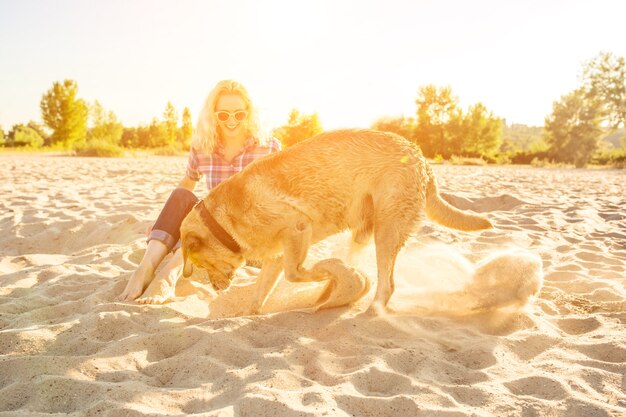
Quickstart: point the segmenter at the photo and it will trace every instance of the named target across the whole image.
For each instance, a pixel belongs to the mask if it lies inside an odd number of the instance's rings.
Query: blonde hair
[[[251,100],[249,93],[242,84],[232,80],[223,80],[218,83],[209,94],[199,115],[197,125],[192,140],[192,147],[198,151],[208,154],[212,153],[220,139],[217,127],[217,119],[215,115],[216,105],[220,97],[224,94],[234,94],[240,96],[244,101],[248,115],[244,127],[248,135],[254,137],[257,141],[261,141],[260,134],[260,125],[257,111]]]

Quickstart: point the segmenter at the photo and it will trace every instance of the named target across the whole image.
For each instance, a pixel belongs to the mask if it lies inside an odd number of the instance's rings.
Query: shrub
[[[154,155],[165,156],[177,156],[182,154],[186,154],[186,151],[182,150],[180,146],[172,145],[166,145],[168,146],[163,146],[151,149],[150,153]]]
[[[576,166],[568,163],[560,162],[556,162],[552,160],[546,159],[535,158],[531,161],[530,165],[536,168],[573,168]]]
[[[464,157],[460,156],[452,155],[449,161],[450,164],[455,165],[464,165],[468,166],[471,165],[482,166],[487,165],[487,160],[486,162],[483,158],[469,157]]]
[[[532,160],[548,160],[549,156],[547,151],[519,151],[510,155],[510,159],[512,164],[532,164]]]
[[[626,165],[626,149],[614,149],[602,152],[597,152],[591,159],[590,163],[594,165],[602,165],[609,166],[617,168],[624,168]]]
[[[506,153],[501,153],[496,155],[493,159],[494,159],[493,163],[500,165],[508,165],[512,163],[510,154]]]
[[[120,147],[116,145],[106,141],[98,140],[94,140],[82,145],[76,147],[75,150],[77,156],[104,157],[119,157],[124,155],[124,150]]]
[[[19,124],[14,126],[11,132],[9,134],[5,146],[10,147],[20,147],[37,148],[41,147],[44,143],[44,139],[33,129],[29,127],[24,125]]]

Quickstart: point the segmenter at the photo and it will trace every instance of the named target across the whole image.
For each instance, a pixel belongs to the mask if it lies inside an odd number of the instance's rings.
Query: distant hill
[[[541,140],[543,128],[542,126],[530,126],[523,124],[514,124],[508,125],[503,122],[503,143],[500,151],[525,151],[530,150],[531,144],[540,140]]]
[[[612,145],[612,147],[617,148],[621,148],[622,146],[621,138],[622,138],[626,137],[626,128],[622,129],[620,129],[613,133],[603,138],[602,140]]]
[[[504,122],[503,127],[503,143],[501,147],[501,151],[529,151],[531,144],[541,140],[543,130],[543,126],[530,126],[522,124],[514,124],[508,125]],[[626,128],[622,128],[600,139],[607,143],[609,148],[613,148],[617,149],[622,148],[622,138],[626,138]]]

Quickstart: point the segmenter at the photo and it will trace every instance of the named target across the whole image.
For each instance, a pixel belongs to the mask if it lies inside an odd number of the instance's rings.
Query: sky
[[[625,0],[478,0],[466,1],[384,0],[319,0],[315,1],[259,0],[194,1],[132,0],[0,0],[0,126],[7,132],[13,124],[41,120],[39,105],[42,96],[55,82],[73,78],[78,84],[80,97],[91,103],[97,100],[127,126],[149,123],[155,117],[161,117],[168,100],[181,112],[186,105],[195,120],[209,91],[222,79],[236,79],[246,86],[259,109],[266,129],[285,124],[292,108],[308,113],[317,112],[324,128],[367,127],[381,117],[414,116],[419,87],[425,85],[450,86],[464,109],[480,101],[496,116],[515,124],[542,125],[554,102],[578,86],[582,64],[603,51],[626,57],[626,35],[624,31]]]

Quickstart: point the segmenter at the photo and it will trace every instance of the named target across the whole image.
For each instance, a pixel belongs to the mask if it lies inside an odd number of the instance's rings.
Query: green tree
[[[170,143],[171,145],[168,127],[166,123],[161,122],[155,117],[152,121],[147,130],[148,137],[147,138],[147,147],[161,147],[168,146]]]
[[[5,144],[5,135],[4,131],[0,125],[0,146],[4,146]]]
[[[76,82],[72,80],[64,80],[63,83],[55,82],[52,88],[43,95],[40,104],[42,118],[47,126],[53,131],[50,139],[51,145],[59,145],[63,147],[71,147],[84,141],[86,136],[88,113],[87,104],[82,100],[77,98],[78,87]]]
[[[180,141],[185,149],[190,148],[191,140],[193,132],[193,127],[191,113],[188,107],[184,107],[182,115],[182,125],[179,132],[180,134]]]
[[[419,88],[418,97],[416,100],[417,108],[417,122],[415,130],[415,140],[427,157],[433,157],[438,154],[448,159],[453,154],[452,137],[448,128],[453,124],[459,124],[461,116],[461,111],[458,106],[458,98],[453,96],[451,88],[448,86],[440,88],[431,84]]]
[[[134,148],[139,147],[138,142],[137,128],[133,127],[124,127],[123,129],[122,136],[120,142],[121,146],[128,148]]]
[[[469,107],[468,113],[463,118],[462,128],[457,137],[452,143],[460,146],[459,150],[459,155],[468,156],[494,156],[502,142],[502,119],[495,117],[481,102]]]
[[[417,108],[417,123],[415,127],[415,140],[427,157],[432,157],[439,155],[445,158],[449,158],[453,155],[470,156],[494,156],[502,141],[502,120],[496,117],[481,103],[477,103],[469,107],[468,112],[465,114],[458,104],[458,97],[454,96],[450,87],[439,87],[432,85],[421,86],[416,100]]]
[[[530,150],[534,143],[543,142],[542,133],[544,127],[530,126],[523,124],[513,124],[509,125],[503,120],[502,126],[503,136],[503,140],[500,148],[500,152],[510,152]]]
[[[583,89],[577,89],[553,103],[553,111],[545,120],[545,141],[549,147],[549,155],[557,161],[561,162],[574,163],[576,167],[584,167],[590,159],[597,147],[599,138],[602,133],[601,123],[602,111],[602,106],[600,102],[589,97]]]
[[[372,128],[376,130],[382,131],[386,131],[390,132],[395,133],[409,140],[414,140],[415,128],[415,119],[408,117],[401,116],[396,118],[382,118],[373,123]]]
[[[583,64],[582,78],[583,88],[588,100],[596,100],[600,102],[602,107],[602,115],[611,127],[615,129],[626,126],[626,62],[624,58],[608,52],[601,52],[594,58]]]
[[[163,123],[163,127],[165,130],[165,145],[174,145],[176,144],[178,128],[178,115],[172,103],[168,100],[163,116],[164,120]]]
[[[28,122],[26,126],[34,130],[38,135],[44,139],[44,146],[49,140],[49,135],[41,124],[32,120]]]
[[[25,125],[21,124],[16,124],[9,133],[7,137],[6,146],[13,147],[26,147],[37,148],[41,147],[44,143],[44,139],[33,129]]]
[[[90,109],[90,113],[92,121],[92,126],[87,133],[87,140],[90,142],[99,141],[117,145],[120,144],[123,131],[123,125],[118,120],[116,116],[112,111],[106,111],[100,102],[96,100]]]
[[[141,126],[141,125],[136,128],[134,133],[135,141],[133,147],[146,148],[154,146],[151,141],[150,130],[150,126]],[[159,128],[156,127],[152,130],[155,131]],[[153,119],[153,125],[156,121],[156,119]]]
[[[285,147],[291,146],[299,142],[323,132],[323,129],[319,120],[317,113],[314,113],[309,115],[301,114],[297,109],[293,109],[290,113],[287,125],[277,128],[274,132],[274,136],[278,138]]]

